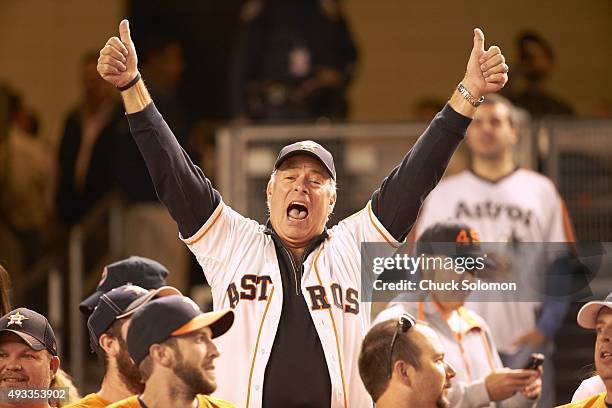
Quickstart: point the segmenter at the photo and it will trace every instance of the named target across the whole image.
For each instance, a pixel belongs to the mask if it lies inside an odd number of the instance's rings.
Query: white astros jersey
[[[264,375],[279,323],[283,302],[282,281],[274,243],[270,235],[264,233],[265,227],[253,220],[245,218],[221,202],[209,219],[193,237],[184,240],[199,262],[212,289],[215,310],[230,307],[235,311],[234,325],[228,333],[215,340],[221,354],[215,365],[218,382],[216,396],[234,403],[239,407],[261,407]],[[370,303],[361,303],[360,242],[388,242],[396,247],[397,243],[377,219],[368,204],[364,209],[339,223],[328,231],[328,238],[305,259],[301,288],[322,345],[332,385],[330,407],[372,407],[372,401],[361,381],[357,364],[361,343],[370,326]]]
[[[574,240],[571,225],[563,202],[551,180],[535,172],[520,168],[500,180],[493,182],[483,179],[468,170],[442,180],[426,199],[417,222],[415,238],[435,223],[448,221],[465,223],[478,233],[481,242],[566,242]],[[534,329],[536,321],[536,310],[541,304],[537,302],[510,302],[499,303],[470,302],[469,307],[483,317],[489,325],[499,351],[512,354],[516,349],[511,343],[524,332],[517,331],[518,326],[526,331]]]

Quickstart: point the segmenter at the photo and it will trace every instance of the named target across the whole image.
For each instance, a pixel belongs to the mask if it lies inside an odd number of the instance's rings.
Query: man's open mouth
[[[308,208],[304,203],[296,201],[292,201],[289,205],[287,209],[287,215],[290,219],[299,221],[307,218],[308,214]]]
[[[607,351],[604,351],[600,352],[600,359],[603,360],[610,361],[607,359],[609,359],[612,357],[612,353]]]

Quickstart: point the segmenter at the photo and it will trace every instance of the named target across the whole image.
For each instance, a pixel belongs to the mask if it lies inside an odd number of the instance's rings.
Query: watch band
[[[466,89],[462,83],[458,83],[457,90],[472,106],[476,107],[480,106],[484,101],[484,96],[482,96],[478,99],[471,95],[469,91]]]

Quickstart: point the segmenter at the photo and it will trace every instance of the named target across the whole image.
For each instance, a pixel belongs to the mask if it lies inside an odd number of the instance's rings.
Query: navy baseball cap
[[[612,292],[602,301],[593,301],[589,302],[582,306],[577,315],[577,321],[580,326],[587,329],[595,329],[596,325],[597,317],[602,308],[606,307],[612,309]]]
[[[309,155],[319,160],[325,167],[334,181],[336,180],[336,172],[332,154],[326,149],[316,142],[309,140],[294,143],[286,146],[281,149],[274,165],[274,170],[278,169],[285,160],[296,155]]]
[[[48,350],[53,356],[57,356],[57,342],[52,328],[46,317],[36,312],[26,308],[18,308],[4,315],[0,320],[0,333],[7,332],[13,333],[18,336],[35,351]]]
[[[182,293],[174,287],[166,286],[150,291],[135,285],[128,284],[113,289],[101,296],[96,307],[87,322],[91,346],[94,351],[99,348],[99,339],[111,326],[117,320],[130,316],[152,299],[167,296],[175,295],[182,296]]]
[[[416,254],[429,254],[433,255],[438,254],[442,255],[447,251],[455,251],[455,253],[445,255],[450,256],[485,256],[481,249],[479,236],[472,228],[465,224],[457,223],[437,223],[428,228],[422,233],[418,239],[416,249]],[[494,268],[498,265],[492,259],[485,257],[484,262],[487,268]],[[453,245],[443,245],[445,244],[455,244]]]
[[[187,297],[181,296],[171,296],[153,300],[149,302],[134,313],[128,330],[127,339],[128,351],[137,366],[149,355],[150,345],[159,344],[172,337],[190,333],[205,327],[210,327],[213,338],[221,336],[231,328],[234,320],[234,313],[231,309],[227,309],[208,313],[203,313],[194,301]]]
[[[100,296],[114,288],[130,283],[141,287],[145,289],[156,289],[166,285],[166,278],[170,272],[161,264],[153,260],[143,257],[133,256],[108,265],[103,269],[102,276],[95,292],[79,304],[79,310],[88,317],[91,314],[98,303]]]

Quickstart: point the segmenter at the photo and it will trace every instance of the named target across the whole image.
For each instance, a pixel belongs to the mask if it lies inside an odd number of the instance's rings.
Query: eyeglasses
[[[390,378],[392,374],[392,368],[393,360],[392,362],[393,352],[394,346],[399,332],[405,333],[416,324],[415,318],[411,315],[407,313],[403,313],[398,319],[395,331],[390,344],[389,361],[389,368],[388,377]]]

